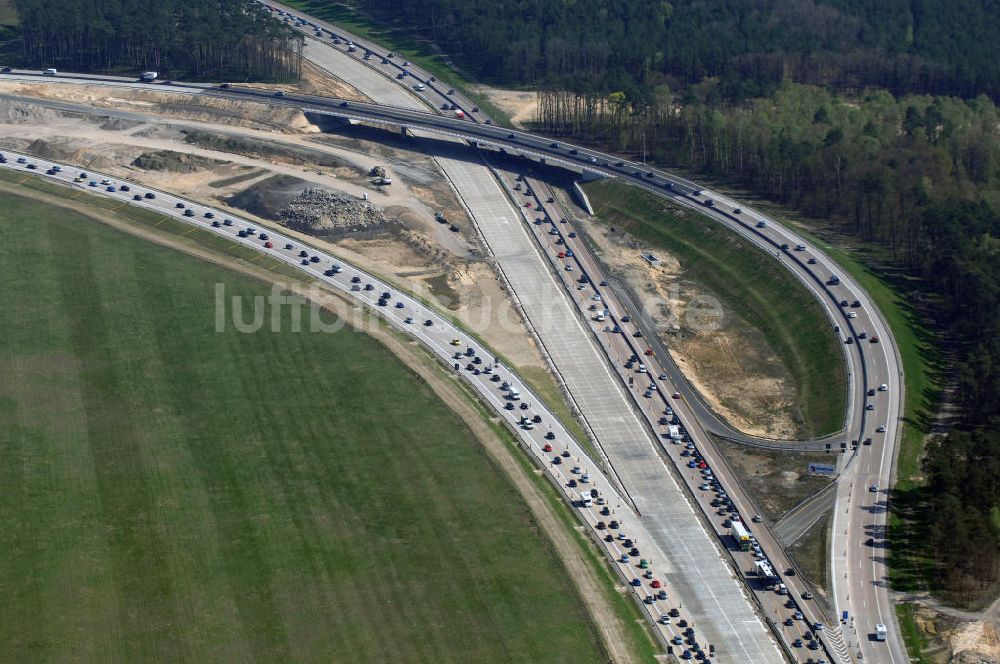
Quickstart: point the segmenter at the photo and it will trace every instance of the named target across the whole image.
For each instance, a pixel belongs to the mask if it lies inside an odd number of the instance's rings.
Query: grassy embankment
[[[832,257],[863,286],[876,303],[893,333],[904,371],[905,401],[899,448],[896,461],[895,508],[890,515],[890,547],[889,564],[891,582],[894,589],[903,592],[933,590],[929,580],[933,578],[933,554],[924,543],[927,539],[917,521],[906,517],[910,509],[919,509],[919,493],[922,483],[920,464],[924,443],[936,406],[940,387],[935,368],[939,358],[933,344],[933,335],[905,295],[884,277],[847,252],[828,243],[799,227],[800,231]],[[917,662],[924,662],[925,638],[917,628],[911,605],[899,604],[895,609],[910,656]]]
[[[598,641],[547,542],[540,537],[517,496],[457,419],[397,361],[362,334],[215,333],[213,284],[225,283],[229,294],[250,297],[267,292],[259,283],[101,226],[76,214],[5,195],[1,221],[0,280],[6,287],[0,315],[5,324],[1,339],[0,444],[8,461],[0,471],[5,489],[0,511],[6,561],[0,576],[4,608],[0,636],[11,659],[256,659],[363,661],[555,660],[598,661],[603,657]]]
[[[510,126],[509,116],[492,103],[486,95],[475,92],[476,84],[454,68],[445,56],[428,42],[416,39],[402,26],[387,26],[375,23],[367,17],[340,4],[322,0],[283,0],[283,4],[309,14],[314,17],[339,26],[358,37],[383,45],[409,60],[475,102],[479,107],[499,124]]]
[[[761,332],[775,354],[784,364],[794,383],[799,407],[807,434],[819,436],[839,430],[843,425],[846,394],[846,373],[842,353],[825,314],[810,292],[773,259],[720,225],[690,212],[682,212],[650,193],[609,180],[602,180],[586,185],[585,189],[601,221],[624,230],[654,247],[668,251],[679,259],[686,279],[702,286],[721,301],[724,307]]]
[[[891,514],[890,524],[893,546],[890,551],[890,573],[894,589],[905,591],[931,590],[927,580],[932,578],[932,556],[921,543],[927,540],[913,521],[904,518],[908,496],[918,493],[921,483],[920,459],[940,388],[936,375],[937,365],[940,360],[934,347],[933,335],[905,294],[906,287],[894,285],[886,276],[875,271],[860,259],[820,238],[802,223],[775,206],[757,201],[758,207],[791,226],[830,256],[864,288],[876,303],[893,333],[903,366],[906,397],[896,471],[897,510]],[[665,230],[649,233],[647,223],[628,230],[652,242],[659,240],[666,242],[664,246],[684,260],[685,239],[700,238],[698,228],[675,226],[684,229],[683,237]],[[904,628],[913,622],[910,607],[900,604],[897,611],[911,655],[919,658],[924,642],[919,630]],[[723,263],[740,265],[750,260],[749,255],[731,255],[724,258]],[[594,202],[593,190],[609,186],[603,183],[589,184],[587,190]],[[631,213],[648,212],[648,205],[640,205],[640,209]]]

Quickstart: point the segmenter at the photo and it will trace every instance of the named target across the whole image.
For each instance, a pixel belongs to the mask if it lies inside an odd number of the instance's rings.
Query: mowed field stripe
[[[0,216],[0,277],[19,291],[0,303],[0,370],[0,414],[16,426],[1,427],[0,448],[9,455],[0,472],[7,489],[0,497],[0,528],[7,562],[0,570],[0,639],[11,661],[251,660],[366,662],[607,661],[571,583],[518,496],[465,427],[412,373],[369,337],[348,329],[335,334],[292,333],[290,309],[279,311],[280,332],[271,331],[271,311],[265,311],[260,332],[239,334],[230,322],[225,332],[215,332],[215,284],[241,299],[246,321],[253,320],[254,297],[268,295],[271,287],[103,226],[76,214],[5,195]]]

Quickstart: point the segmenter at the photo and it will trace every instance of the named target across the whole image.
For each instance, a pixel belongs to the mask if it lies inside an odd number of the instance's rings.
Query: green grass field
[[[335,334],[214,332],[214,283],[245,299],[268,292],[264,285],[119,232],[72,213],[4,194],[0,223],[0,281],[5,287],[0,309],[0,483],[0,541],[5,554],[0,576],[0,638],[7,661],[75,660],[84,661],[604,661],[604,654],[565,573],[519,498],[459,420],[374,340],[349,330]]]
[[[842,352],[819,303],[790,273],[762,252],[720,225],[693,213],[676,214],[676,209],[652,194],[608,179],[587,184],[585,190],[601,220],[674,255],[680,260],[686,278],[704,287],[748,324],[758,329],[785,365],[795,384],[800,409],[807,434],[819,436],[842,429],[846,397],[846,371]]]

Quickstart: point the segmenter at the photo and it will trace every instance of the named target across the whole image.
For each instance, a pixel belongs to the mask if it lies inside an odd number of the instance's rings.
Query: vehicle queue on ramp
[[[417,341],[460,378],[505,422],[529,457],[541,468],[577,514],[622,580],[627,584],[664,647],[673,647],[677,656],[710,648],[676,600],[666,575],[660,572],[667,559],[654,545],[640,518],[632,511],[627,495],[621,493],[545,405],[513,371],[478,340],[464,332],[449,319],[396,286],[367,273],[341,259],[270,228],[261,227],[234,214],[112,176],[5,150],[0,157],[0,167],[65,186],[140,207],[232,241],[232,245],[248,248],[299,269],[304,276],[323,283]],[[738,661],[715,656],[712,662]]]
[[[863,302],[853,318],[824,301],[832,316],[844,315],[844,327],[837,326],[847,345],[853,345],[857,353],[847,353],[861,370],[852,371],[852,378],[863,390],[852,389],[852,405],[861,405],[847,423],[857,434],[856,441],[878,439],[878,454],[866,454],[864,444],[851,445],[852,459],[846,474],[860,487],[874,474],[884,487],[891,484],[897,421],[902,402],[900,372],[888,328],[862,289],[843,275],[831,284],[837,266],[815,249],[807,262],[798,261],[784,246],[801,238],[751,210],[741,210],[736,204],[681,179],[625,161],[610,161],[615,158],[582,148],[548,143],[542,137],[399,109],[302,96],[270,97],[270,103],[291,104],[315,111],[363,121],[413,127],[471,141],[479,147],[501,150],[577,169],[623,178],[727,224],[759,245],[769,247],[779,260],[790,255],[783,263],[807,281],[815,282],[833,303],[843,294]],[[841,532],[836,523],[833,532],[834,604],[852,606],[855,619],[877,610],[880,619],[893,626],[894,620],[884,587],[885,572],[872,561],[870,572],[859,562],[858,547],[844,546],[842,542],[869,525],[867,506],[858,500],[848,509],[850,525]],[[202,86],[186,86],[176,91],[267,98],[269,93],[237,89],[209,90]],[[880,380],[892,385],[887,398],[870,402],[862,396],[864,388]],[[860,341],[867,338],[868,343],[880,338],[882,344],[871,353],[878,361],[868,368]],[[859,492],[847,491],[837,497],[839,507]],[[860,650],[867,648],[860,631],[856,630]],[[850,581],[837,585],[840,572]],[[859,456],[870,459],[868,463],[854,463]],[[889,649],[900,647],[891,638]],[[92,83],[102,83],[95,77],[86,78]],[[884,510],[877,511],[880,515],[884,526]],[[126,84],[120,79],[110,84]],[[869,462],[878,458],[877,466]]]

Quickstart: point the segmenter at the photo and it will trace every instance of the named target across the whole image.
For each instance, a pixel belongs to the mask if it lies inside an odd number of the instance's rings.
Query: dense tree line
[[[14,55],[23,65],[34,67],[60,67],[71,70],[109,72],[155,70],[169,77],[224,80],[290,80],[299,76],[302,42],[288,27],[273,19],[260,5],[244,0],[158,0],[154,3],[135,0],[82,0],[71,2],[52,0],[14,0],[20,19],[20,29],[13,45]]]
[[[753,190],[887,248],[894,262],[938,296],[949,349],[955,352],[964,415],[957,430],[928,448],[925,467],[928,482],[915,511],[941,587],[954,589],[953,598],[968,601],[1000,579],[1000,253],[1000,132],[1000,58],[995,56],[1000,17],[993,0],[529,0],[413,0],[394,4],[376,0],[309,0],[345,5],[436,45],[461,67],[489,83],[545,88],[537,109],[540,129],[584,139],[621,152],[742,181]]]
[[[1000,580],[1000,389],[1000,215],[996,212],[1000,191],[1000,109],[984,95],[968,100],[937,96],[895,96],[878,89],[848,99],[816,87],[785,83],[772,96],[727,104],[718,81],[710,81],[637,107],[622,93],[583,95],[563,91],[543,93],[538,108],[538,126],[553,134],[572,134],[628,154],[643,155],[657,162],[737,179],[765,196],[830,222],[848,233],[886,247],[893,262],[935,295],[945,332],[942,342],[959,362],[956,395],[964,412],[957,430],[928,448],[925,465],[928,481],[914,515],[921,521],[939,585],[951,598],[969,603]]]
[[[345,4],[378,19],[415,32],[443,48],[457,64],[482,79],[505,85],[547,84],[580,92],[626,90],[633,97],[664,82],[675,88],[715,75],[730,83],[726,93],[737,99],[766,92],[784,80],[844,88],[877,85],[895,92],[972,95],[982,92],[995,96],[1000,92],[1000,64],[993,47],[1000,32],[1000,14],[990,0],[667,0],[414,0],[391,4],[380,0],[328,0],[332,4]]]

